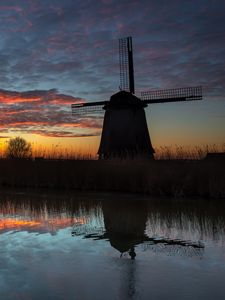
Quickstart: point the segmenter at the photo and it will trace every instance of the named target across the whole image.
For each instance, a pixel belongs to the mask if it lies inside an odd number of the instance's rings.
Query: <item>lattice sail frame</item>
[[[173,102],[185,101],[198,100],[202,100],[202,89],[201,85],[196,87],[190,87],[170,89],[159,90],[143,92],[141,94],[141,99],[143,103],[148,104],[160,103]],[[71,105],[72,113],[76,115],[84,115],[103,114],[104,112],[103,107],[109,103],[109,101],[98,101],[100,102],[79,103]]]
[[[134,86],[134,78],[133,57],[132,37],[128,37],[124,38],[120,38],[119,41],[119,55],[120,75],[120,88],[125,91],[131,92],[133,94],[135,93]]]
[[[160,103],[173,102],[185,101],[198,100],[202,100],[202,89],[201,85],[196,87],[190,87],[160,90],[141,92],[141,99],[144,107],[148,104]],[[120,89],[124,90],[133,94],[135,93],[134,86],[134,79],[133,58],[132,41],[132,37],[127,37],[119,39],[119,51],[120,73]],[[110,101],[98,101],[100,102],[78,103],[71,105],[73,115],[102,115],[104,112],[104,107]]]
[[[72,110],[72,114],[75,115],[87,115],[100,114],[100,115],[104,113],[103,107],[110,101],[100,101],[98,102],[80,103],[72,104],[71,106]]]
[[[153,91],[141,92],[141,100],[143,100],[146,104],[157,103],[171,102],[184,101],[198,100],[202,100],[202,88],[201,86],[197,86],[195,87],[191,87],[179,88],[171,89],[157,90]]]

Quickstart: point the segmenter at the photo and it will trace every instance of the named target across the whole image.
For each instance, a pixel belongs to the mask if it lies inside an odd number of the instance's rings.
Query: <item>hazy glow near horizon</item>
[[[225,21],[224,16],[225,4],[222,0],[218,2],[204,1],[173,1],[169,4],[159,1],[140,0],[122,1],[88,1],[56,0],[53,7],[51,0],[42,1],[12,0],[13,1],[2,0],[0,7],[0,28],[1,34],[0,49],[1,75],[0,96],[0,149],[4,148],[8,139],[17,136],[23,137],[30,141],[35,149],[45,148],[47,151],[59,149],[71,152],[95,154],[98,149],[103,119],[72,116],[70,105],[82,101],[91,101],[108,100],[112,94],[118,91],[119,81],[118,50],[118,37],[133,35],[135,82],[137,94],[144,90],[203,85],[203,101],[185,103],[174,103],[148,106],[146,114],[152,142],[154,147],[179,145],[186,146],[213,144],[221,145],[225,143],[225,83],[224,79],[225,59]]]

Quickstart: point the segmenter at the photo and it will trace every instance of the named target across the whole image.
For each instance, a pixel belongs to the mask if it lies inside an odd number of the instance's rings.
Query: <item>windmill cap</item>
[[[131,93],[126,91],[121,91],[111,96],[110,100],[108,105],[111,107],[144,107],[146,106],[141,99],[137,97]]]

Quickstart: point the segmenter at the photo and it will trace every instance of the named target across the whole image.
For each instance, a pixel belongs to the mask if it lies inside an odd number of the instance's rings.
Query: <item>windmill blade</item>
[[[71,106],[72,110],[72,114],[77,115],[87,115],[100,114],[104,113],[103,107],[110,101],[98,101],[98,102],[80,103],[72,104]]]
[[[124,240],[131,239],[129,240],[135,244],[133,246],[142,245],[143,251],[150,250],[157,252],[162,252],[171,255],[187,256],[190,257],[197,256],[201,257],[203,254],[205,246],[202,242],[198,241],[196,242],[187,240],[177,239],[173,239],[162,237],[149,237],[145,235],[141,236],[135,236],[135,232],[134,235],[125,235],[127,234],[121,235],[126,239]],[[93,224],[83,224],[78,222],[74,224],[71,233],[72,236],[82,236],[86,239],[92,239],[96,241],[101,240],[110,240],[109,232],[106,231],[105,227],[97,226],[93,226]]]
[[[156,241],[147,241],[142,244],[143,249],[144,251],[148,250],[152,251],[156,253],[163,253],[167,255],[173,256],[192,257],[197,257],[201,258],[203,256],[204,252],[204,244],[200,242],[183,241],[179,241],[166,239],[164,243],[163,240],[156,243]]]
[[[159,244],[163,244],[167,246],[175,246],[186,247],[190,247],[198,249],[204,249],[204,244],[200,242],[195,242],[188,240],[177,239],[173,239],[161,237],[149,237],[147,238],[146,239],[146,243],[150,245],[155,244],[155,245]]]
[[[125,37],[127,38],[123,38],[119,39],[119,53],[120,73],[120,87],[121,89],[132,93],[133,94],[135,93],[134,86],[134,77],[133,60],[132,39],[132,37]]]
[[[202,89],[201,85],[196,87],[189,87],[183,88],[169,89],[152,91],[142,92],[141,95],[141,99],[142,99],[144,103],[148,104],[157,103],[174,102],[185,101],[198,100],[202,100]]]

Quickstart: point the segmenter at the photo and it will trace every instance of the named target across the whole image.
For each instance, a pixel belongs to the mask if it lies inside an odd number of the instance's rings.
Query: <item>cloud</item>
[[[46,131],[35,130],[31,133],[43,136],[52,137],[58,137],[56,138],[63,137],[61,138],[68,137],[76,138],[79,137],[89,137],[98,136],[99,134],[99,132],[86,134],[77,134],[73,133],[70,131],[54,131],[50,131],[46,132]]]
[[[76,102],[80,102],[85,101],[80,98],[77,98],[69,95],[61,94],[58,93],[57,89],[43,90],[39,90],[23,91],[23,92],[4,90],[0,89],[0,103],[11,104],[21,103],[38,102],[38,104],[48,103],[49,105],[50,103],[57,104],[71,104]]]
[[[8,136],[1,136],[0,134],[0,139],[8,139],[10,137]]]
[[[49,90],[33,90],[18,92],[19,91],[0,90],[0,104],[1,132],[23,132],[41,135],[51,137],[82,137],[99,135],[99,132],[102,125],[102,119],[95,116],[91,117],[87,117],[84,115],[74,116],[71,112],[71,103],[84,102],[85,100],[78,97],[73,97],[73,96],[60,93],[55,89]]]
[[[195,83],[209,83],[216,87],[220,84],[218,81],[224,68],[225,44],[223,37],[225,28],[225,23],[223,13],[225,6],[223,2],[216,3],[206,0],[202,6],[201,2],[190,1],[186,2],[174,0],[169,5],[164,1],[154,1],[144,0],[140,1],[130,0],[117,1],[113,0],[95,1],[54,1],[54,6],[50,0],[40,1],[20,0],[19,5],[17,0],[10,1],[2,0],[0,14],[1,20],[0,27],[2,43],[0,60],[1,64],[0,76],[2,88],[19,90],[24,89],[49,89],[53,86],[59,86],[64,93],[70,90],[74,94],[84,97],[88,96],[92,100],[104,100],[117,90],[119,85],[118,54],[117,38],[129,35],[134,36],[135,70],[137,89],[174,87],[179,76],[179,83],[186,86]]]
[[[95,101],[108,100],[113,93],[117,92],[120,84],[118,57],[118,38],[129,35],[133,36],[135,82],[136,92],[159,89],[202,85],[204,98],[219,99],[225,99],[225,82],[224,78],[225,60],[225,22],[224,15],[225,1],[195,0],[185,1],[178,0],[168,1],[160,0],[156,1],[146,0],[102,0],[96,1],[68,0],[64,1],[56,0],[35,1],[31,0],[1,0],[0,9],[0,31],[1,35],[0,46],[1,51],[0,58],[0,116],[2,121],[0,127],[2,135],[9,131],[22,130],[29,132],[33,130],[42,130],[47,133],[51,131],[64,132],[68,131],[72,134],[90,134],[101,131],[102,119],[88,118],[71,115],[70,104],[79,101]],[[160,124],[167,126],[162,118]],[[59,92],[51,87],[58,87]],[[69,95],[76,95],[80,97],[74,97]]]

